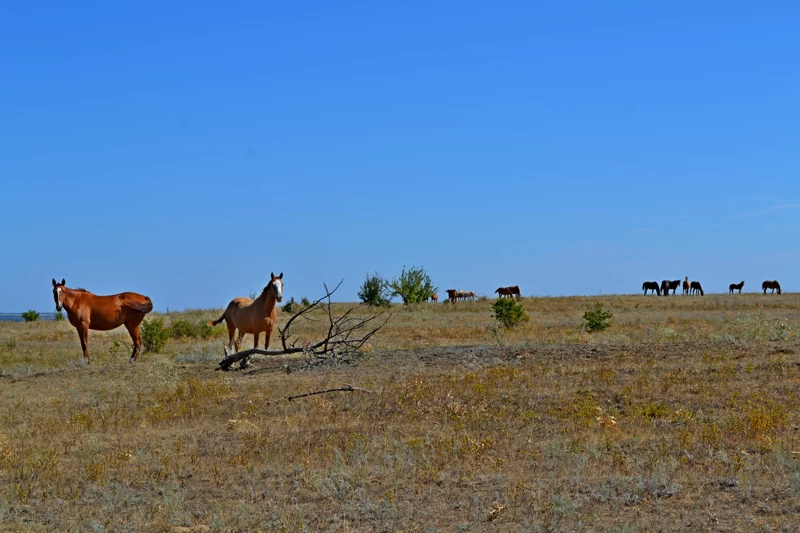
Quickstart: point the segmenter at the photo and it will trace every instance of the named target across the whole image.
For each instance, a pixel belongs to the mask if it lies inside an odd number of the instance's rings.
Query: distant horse
[[[691,286],[688,276],[686,276],[682,286],[684,295],[689,294],[690,294]]]
[[[662,296],[668,296],[671,289],[673,296],[681,282],[680,280],[676,280],[672,281],[668,280],[663,280],[661,286]]]
[[[85,362],[89,363],[87,346],[88,342],[88,330],[108,331],[124,325],[129,333],[134,345],[130,360],[132,362],[138,361],[138,357],[141,347],[140,325],[146,314],[153,310],[153,305],[150,298],[133,292],[125,292],[108,296],[98,296],[82,289],[71,289],[66,287],[64,278],[59,284],[53,279],[53,293],[57,311],[66,310],[68,320],[77,330],[80,340]]]
[[[660,297],[661,293],[658,282],[653,281],[651,282],[644,282],[642,286],[645,295],[646,295],[648,290],[650,290],[654,292],[658,295],[659,295]]]
[[[511,286],[506,288],[509,290],[511,296],[517,296],[518,298],[521,297],[520,289],[519,287],[515,285],[516,286]]]
[[[474,301],[477,295],[475,291],[468,291],[466,294],[466,295],[470,300]]]
[[[740,295],[745,282],[743,281],[738,284],[730,284],[729,287],[729,294],[733,294],[734,290],[738,289]]]
[[[283,286],[282,273],[277,277],[271,272],[271,280],[255,300],[243,297],[238,297],[233,299],[219,318],[210,323],[213,327],[225,320],[229,334],[229,351],[233,348],[238,352],[242,340],[245,334],[254,334],[254,348],[258,348],[260,333],[266,332],[265,350],[269,348],[270,337],[277,320],[276,302],[281,302]],[[250,357],[245,357],[239,365],[243,368],[249,366]],[[239,333],[235,343],[233,339],[237,329]]]
[[[690,285],[690,294],[696,294],[699,292],[702,297],[704,294],[703,290],[700,283],[696,281],[692,281]]]
[[[501,297],[506,296],[511,297],[512,295],[510,290],[506,287],[499,287],[494,292],[498,294],[500,299]]]
[[[778,281],[772,280],[773,281],[767,280],[762,283],[762,288],[765,294],[768,289],[772,289],[772,295],[775,291],[777,289],[779,296],[781,293],[781,289],[780,285]]]
[[[437,303],[438,301],[438,295],[437,293],[433,293],[430,298],[433,303]]]
[[[459,291],[455,289],[448,289],[447,291],[448,297],[451,303],[456,303],[458,297],[458,293]]]

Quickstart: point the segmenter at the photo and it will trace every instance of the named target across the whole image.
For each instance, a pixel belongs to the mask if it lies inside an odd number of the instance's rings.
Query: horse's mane
[[[74,289],[72,289],[76,291],[88,293],[89,291],[84,288],[80,287]]]

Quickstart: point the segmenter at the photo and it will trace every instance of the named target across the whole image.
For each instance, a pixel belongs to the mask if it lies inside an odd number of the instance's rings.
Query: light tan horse
[[[119,294],[107,296],[97,296],[83,289],[71,289],[66,287],[64,278],[59,284],[53,279],[53,293],[57,311],[66,310],[68,320],[77,330],[80,340],[84,358],[87,364],[89,363],[88,352],[88,330],[108,331],[116,328],[124,324],[130,335],[134,345],[130,361],[136,363],[141,347],[140,325],[146,314],[153,310],[153,305],[150,298],[133,292],[124,292]]]
[[[270,282],[255,300],[243,297],[234,298],[228,305],[221,317],[211,322],[213,327],[225,320],[229,334],[229,350],[235,348],[238,352],[242,340],[245,334],[254,334],[254,348],[258,348],[260,334],[265,331],[266,335],[264,350],[268,349],[272,332],[277,320],[276,302],[281,302],[283,286],[282,273],[276,277],[272,272]],[[243,368],[249,366],[250,357],[245,357],[239,365]],[[239,334],[234,344],[234,335],[239,329]]]

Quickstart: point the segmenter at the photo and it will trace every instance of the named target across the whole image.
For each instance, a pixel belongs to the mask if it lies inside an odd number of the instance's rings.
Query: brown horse
[[[153,310],[153,305],[150,298],[133,292],[124,292],[119,294],[107,296],[98,296],[82,289],[71,289],[66,287],[64,278],[59,284],[53,279],[53,293],[57,311],[66,310],[68,320],[77,330],[80,340],[85,361],[89,363],[87,346],[88,342],[88,330],[108,331],[124,325],[131,336],[134,346],[130,361],[138,361],[138,357],[141,347],[140,325],[146,314]]]
[[[245,334],[254,334],[254,348],[258,348],[260,333],[266,332],[265,350],[269,348],[270,337],[277,320],[276,302],[281,302],[283,286],[282,273],[277,277],[271,272],[271,280],[255,300],[243,297],[234,298],[228,305],[223,314],[217,319],[210,323],[213,327],[225,320],[229,334],[229,350],[234,349],[238,351]],[[245,357],[239,365],[243,368],[249,367],[249,357]],[[234,344],[234,334],[239,330],[238,336]]]
[[[501,298],[505,296],[511,297],[513,295],[508,287],[500,287],[493,291],[499,295],[498,297]]]
[[[696,281],[692,281],[690,285],[690,293],[692,294],[696,294],[699,293],[702,297],[704,294],[704,292],[700,283]]]
[[[447,291],[448,297],[451,303],[456,303],[458,296],[459,291],[455,289],[448,289]]]
[[[506,288],[509,290],[511,296],[514,296],[521,297],[520,288],[517,286],[511,286]]]
[[[433,293],[430,298],[433,303],[437,303],[438,301],[438,295],[437,293]]]
[[[682,287],[683,291],[683,295],[690,294],[691,286],[688,276],[686,276]]]
[[[768,289],[772,289],[772,295],[775,291],[777,289],[779,296],[781,293],[781,288],[779,283],[775,280],[767,280],[762,283],[762,288],[765,294]]]

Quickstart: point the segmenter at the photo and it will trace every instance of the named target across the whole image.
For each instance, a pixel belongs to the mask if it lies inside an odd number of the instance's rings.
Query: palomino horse
[[[146,314],[153,310],[153,305],[150,298],[133,292],[124,292],[119,294],[107,296],[97,296],[83,289],[71,289],[66,287],[64,278],[59,284],[53,279],[53,293],[57,311],[66,310],[68,320],[77,330],[80,340],[84,358],[87,364],[89,363],[87,346],[88,342],[88,330],[108,331],[124,325],[131,336],[134,346],[130,361],[138,361],[138,357],[141,347],[140,325]]]
[[[650,282],[644,282],[642,286],[645,295],[646,295],[648,290],[650,290],[660,296],[662,294],[661,293],[658,282],[652,281]]]
[[[437,303],[438,301],[438,295],[437,293],[433,293],[430,298],[433,303]]]
[[[729,293],[732,294],[734,293],[734,290],[738,289],[740,295],[745,282],[743,281],[738,284],[730,284],[729,289]]]
[[[683,282],[683,295],[690,294],[691,286],[688,276],[686,276],[684,281]]]
[[[762,283],[762,288],[765,294],[768,289],[772,289],[772,295],[775,291],[777,289],[779,296],[781,293],[781,288],[779,283],[775,280],[767,280]]]
[[[690,285],[690,294],[695,294],[699,293],[702,297],[704,294],[702,287],[700,283],[696,281],[692,281]]]
[[[271,272],[271,280],[255,300],[243,297],[234,298],[228,305],[223,314],[217,319],[210,323],[213,327],[225,320],[229,334],[229,351],[233,348],[238,352],[242,340],[245,334],[254,334],[254,348],[258,348],[260,333],[266,332],[265,350],[269,348],[270,337],[277,320],[276,302],[281,302],[283,286],[282,273],[277,278]],[[245,357],[239,365],[243,368],[249,367],[249,357]],[[234,334],[239,330],[238,336],[234,344]]]

